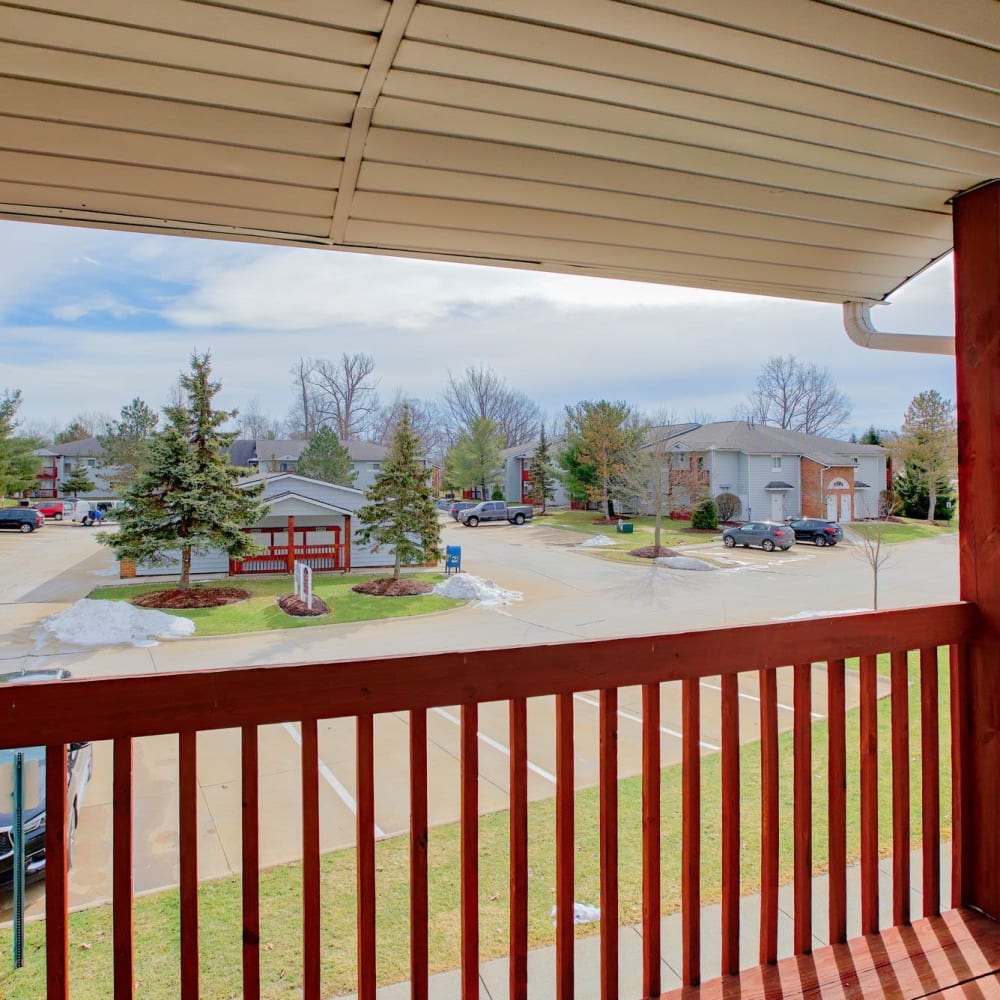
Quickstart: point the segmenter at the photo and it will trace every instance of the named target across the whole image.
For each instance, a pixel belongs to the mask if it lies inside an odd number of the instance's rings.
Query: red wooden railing
[[[114,740],[114,996],[133,997],[132,921],[132,739],[154,734],[179,733],[181,997],[197,997],[199,952],[196,780],[196,734],[202,730],[239,727],[242,732],[243,798],[243,987],[246,998],[260,996],[258,862],[257,726],[301,720],[303,840],[303,984],[307,1000],[325,996],[320,978],[321,929],[317,720],[338,717],[356,718],[358,994],[365,1000],[376,995],[374,714],[410,712],[410,911],[412,996],[428,996],[427,709],[461,705],[461,863],[460,918],[463,998],[479,996],[478,704],[508,701],[510,731],[510,996],[524,998],[528,984],[527,804],[528,778],[527,698],[555,695],[556,996],[569,999],[574,993],[574,692],[599,691],[600,978],[603,998],[618,996],[618,691],[636,685],[642,693],[642,904],[643,996],[658,996],[661,988],[660,777],[660,685],[679,681],[683,692],[682,979],[695,986],[703,975],[737,971],[740,939],[740,699],[739,674],[756,675],[761,749],[760,792],[762,800],[760,962],[773,962],[777,956],[779,867],[779,746],[777,670],[791,666],[793,674],[794,951],[809,952],[812,938],[812,664],[826,664],[829,747],[829,940],[845,941],[847,931],[845,659],[860,656],[861,931],[878,928],[877,653],[891,653],[893,921],[909,921],[909,763],[906,653],[918,649],[920,665],[924,914],[938,913],[940,907],[937,647],[949,646],[952,713],[961,712],[963,644],[974,634],[975,607],[957,604],[641,638],[317,664],[229,669],[122,678],[81,679],[0,689],[0,746],[48,745],[47,920],[48,995],[53,1000],[68,997],[68,925],[65,862],[65,743],[84,740]],[[701,969],[701,680],[721,677],[721,969]],[[961,725],[952,725],[953,771],[961,772]],[[958,846],[962,812],[956,782],[952,834]],[[956,846],[952,906],[961,895]]]
[[[292,553],[292,560],[304,562],[316,571],[335,571],[345,567],[345,543],[306,545],[296,545]],[[288,545],[276,545],[268,547],[267,551],[246,556],[233,563],[233,572],[238,575],[243,574],[286,573],[288,569]]]

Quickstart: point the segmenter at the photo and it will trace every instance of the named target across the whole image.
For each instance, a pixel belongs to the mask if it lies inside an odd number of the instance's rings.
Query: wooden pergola
[[[260,995],[256,856],[256,726],[273,720],[303,720],[304,995],[321,997],[316,720],[339,714],[357,717],[359,995],[375,996],[373,712],[408,710],[411,720],[413,997],[427,996],[426,709],[462,705],[462,996],[478,996],[476,801],[478,704],[510,701],[511,763],[510,996],[527,996],[526,698],[553,695],[557,706],[557,996],[573,996],[573,691],[601,691],[602,908],[614,913],[617,901],[616,708],[622,685],[642,685],[644,727],[644,996],[660,995],[658,732],[661,684],[679,681],[684,701],[683,983],[700,983],[698,679],[721,675],[723,721],[738,719],[737,676],[749,672],[759,682],[764,814],[760,951],[762,989],[805,988],[811,932],[809,664],[826,662],[830,686],[831,942],[846,938],[842,816],[844,659],[861,656],[862,933],[912,970],[923,960],[940,990],[997,969],[993,919],[1000,918],[1000,432],[1000,6],[990,0],[448,0],[160,0],[0,2],[0,218],[480,263],[840,303],[855,318],[954,248],[956,303],[955,342],[959,428],[961,602],[944,606],[633,640],[367,661],[330,670],[310,665],[77,681],[0,693],[0,745],[49,745],[48,996],[68,997],[64,815],[65,743],[83,738],[115,740],[115,996],[132,997],[131,884],[131,739],[159,732],[180,734],[182,997],[198,995],[198,936],[195,772],[197,730],[241,726],[244,764],[244,993]],[[893,786],[910,753],[899,714],[907,651],[919,651],[926,694],[924,759],[935,753],[937,649],[947,647],[952,696],[953,912],[941,918],[928,902],[920,932],[878,937],[877,807],[873,805],[875,654],[893,654]],[[778,775],[775,670],[795,669],[795,958],[776,967]],[[723,930],[721,974],[737,973],[739,936],[739,745],[723,745]],[[901,780],[894,804],[894,925],[910,926],[908,805]],[[817,988],[840,994],[860,970],[856,941],[827,957]],[[933,796],[925,801],[924,899],[940,896]],[[602,996],[618,995],[617,925],[602,926]],[[873,959],[866,995],[893,990]],[[896,345],[941,350],[951,345],[909,338]],[[928,936],[958,943],[947,959]],[[935,788],[935,769],[922,764],[925,787]],[[739,985],[729,977],[704,995]]]

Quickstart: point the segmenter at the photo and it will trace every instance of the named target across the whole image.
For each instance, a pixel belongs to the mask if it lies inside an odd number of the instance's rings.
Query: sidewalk
[[[641,925],[619,928],[619,987],[622,998],[642,996],[642,940]],[[598,934],[575,942],[575,1000],[600,1000]],[[662,992],[680,987],[682,925],[679,912],[661,921]],[[721,906],[717,904],[701,910],[701,952],[702,982],[718,978],[721,960],[720,945]],[[529,1000],[551,1000],[555,995],[555,946],[529,951],[528,960]],[[752,895],[741,899],[741,970],[758,966],[760,895]],[[480,1000],[508,1000],[508,958],[482,963],[480,970]],[[828,879],[825,875],[813,879],[813,930],[814,948],[828,944]],[[792,954],[793,888],[789,883],[779,891],[778,960]],[[854,865],[847,872],[848,938],[860,936],[860,865]],[[880,928],[892,925],[892,857],[881,860],[879,884]],[[452,1000],[461,994],[460,971],[456,969],[430,977],[430,1000]],[[914,920],[923,915],[921,887],[922,850],[911,852],[911,915]],[[941,847],[941,888],[943,909],[950,907],[951,843]],[[402,982],[378,989],[378,1000],[409,1000],[410,982]],[[357,1000],[356,993],[339,1000]]]

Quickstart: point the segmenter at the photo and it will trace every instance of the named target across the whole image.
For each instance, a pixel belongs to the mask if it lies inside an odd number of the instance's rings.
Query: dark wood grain
[[[656,997],[661,991],[661,840],[660,819],[661,814],[660,697],[660,685],[647,683],[642,689],[642,865],[643,996]]]
[[[828,814],[829,848],[829,938],[831,943],[841,943],[847,940],[846,858],[846,756],[845,663],[842,658],[827,664],[828,690]]]
[[[905,924],[910,922],[910,787],[908,681],[907,652],[896,650],[891,653],[890,675],[891,685],[891,750],[892,772],[893,880],[893,924]]]
[[[112,851],[114,987],[116,1000],[129,1000],[134,994],[134,952],[133,933],[134,923],[133,798],[133,748],[131,739],[118,739],[113,742],[113,790]]]
[[[682,685],[682,709],[683,731],[682,762],[682,856],[681,860],[682,928],[682,981],[688,986],[697,986],[701,979],[701,939],[700,868],[701,846],[700,699],[700,683],[696,680],[683,680]]]
[[[510,1000],[528,1000],[528,794],[527,705],[525,699],[512,699],[509,705],[510,757],[510,926],[509,993]]]
[[[738,678],[734,675],[726,675],[721,678],[721,764],[722,830],[721,973],[727,975],[737,973],[740,964],[740,816],[739,707]]]
[[[429,991],[428,924],[428,835],[427,746],[427,710],[419,709],[410,712],[409,740],[410,752],[410,962],[411,1000],[427,1000]]]

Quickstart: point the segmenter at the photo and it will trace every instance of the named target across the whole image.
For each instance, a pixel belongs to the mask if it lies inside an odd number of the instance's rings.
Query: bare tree
[[[318,425],[331,426],[341,441],[351,440],[362,435],[378,406],[378,395],[370,379],[375,366],[374,357],[365,353],[344,354],[337,362],[321,359],[314,360],[306,381],[313,392],[312,398]]]
[[[831,435],[841,427],[850,415],[850,403],[848,397],[837,389],[829,370],[802,363],[792,355],[769,357],[757,378],[755,388],[748,394],[746,402],[739,410],[740,417],[763,424],[815,435]]]
[[[108,414],[95,411],[78,413],[66,427],[59,431],[54,437],[55,443],[66,443],[96,437],[106,431],[112,419]]]
[[[310,380],[316,364],[313,359],[300,357],[290,370],[292,376],[295,393],[294,401],[286,422],[289,432],[307,438],[318,428],[316,394]]]
[[[373,416],[369,432],[369,439],[375,443],[389,446],[401,422],[404,408],[408,409],[410,426],[420,443],[423,458],[443,459],[444,447],[442,429],[442,420],[439,408],[433,403],[405,397],[401,389],[397,389],[391,402],[381,405]]]
[[[245,408],[240,411],[239,418],[239,433],[241,437],[251,439],[275,440],[281,437],[285,430],[283,422],[272,418],[269,413],[263,410],[259,399],[254,398]]]
[[[880,504],[878,520],[862,525],[856,526],[851,530],[855,533],[858,551],[868,564],[872,571],[873,591],[872,606],[873,610],[878,610],[878,586],[881,567],[890,559],[892,552],[885,539],[887,520],[892,511],[892,507],[885,508]]]
[[[450,438],[454,440],[469,427],[476,418],[484,418],[491,421],[498,429],[505,449],[532,440],[543,417],[540,407],[524,394],[508,387],[507,382],[491,368],[469,365],[460,379],[449,372],[448,383],[443,396],[443,411]]]
[[[654,517],[654,546],[657,556],[661,555],[661,537],[663,516],[669,513],[671,497],[670,469],[672,453],[669,449],[671,427],[677,423],[675,415],[664,410],[659,410],[646,418],[644,425],[645,445],[642,449],[645,497]]]

